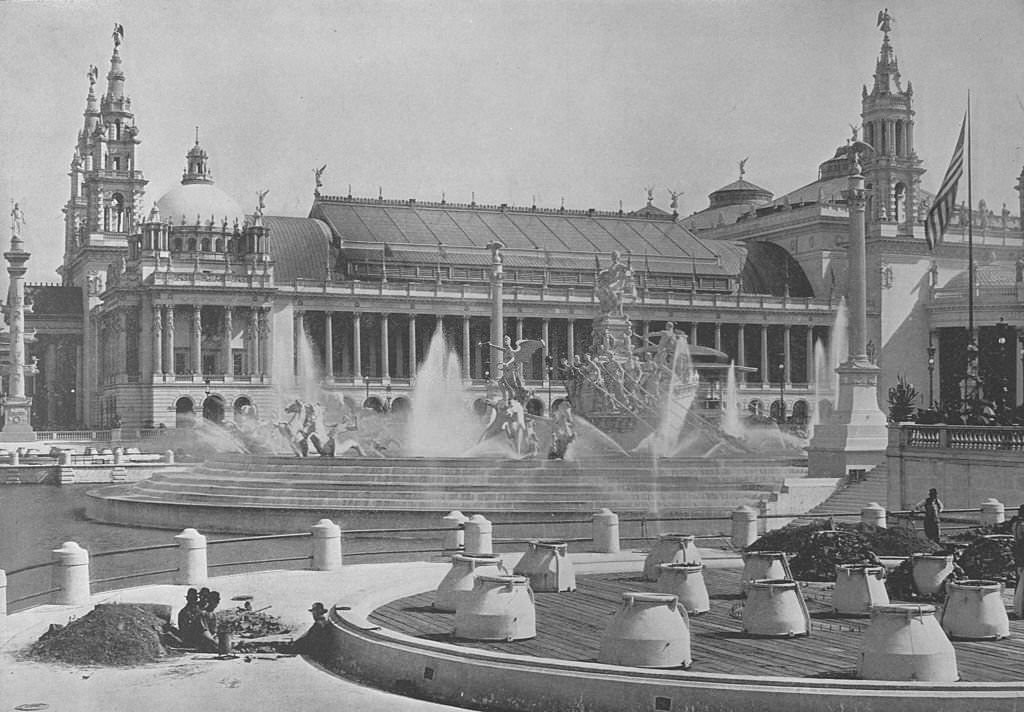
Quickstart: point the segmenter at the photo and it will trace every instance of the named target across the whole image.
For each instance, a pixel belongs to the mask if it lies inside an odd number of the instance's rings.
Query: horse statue
[[[307,404],[296,398],[292,403],[288,404],[283,410],[287,420],[275,424],[279,431],[286,439],[293,452],[299,457],[307,457],[309,453],[309,446],[308,437],[310,432],[307,420]]]

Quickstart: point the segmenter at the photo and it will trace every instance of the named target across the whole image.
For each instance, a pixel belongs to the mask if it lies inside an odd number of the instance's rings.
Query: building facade
[[[956,377],[957,331],[966,325],[963,279],[966,210],[934,253],[924,244],[922,219],[930,196],[919,186],[924,167],[914,148],[913,88],[902,83],[889,33],[885,32],[871,90],[862,90],[863,142],[856,134],[819,168],[817,179],[778,198],[743,177],[711,195],[710,207],[685,218],[649,203],[632,212],[394,200],[323,194],[318,172],[308,218],[266,215],[262,197],[246,211],[216,186],[200,137],[186,154],[182,183],[145,209],[145,178],[134,160],[139,138],[116,42],[103,95],[97,99],[93,74],[71,167],[61,285],[30,285],[39,373],[34,379],[36,428],[187,426],[197,414],[219,422],[249,407],[270,420],[312,380],[325,392],[381,407],[408,397],[433,333],[440,328],[461,360],[464,379],[482,392],[490,375],[490,243],[503,243],[505,334],[545,340],[527,375],[539,413],[564,392],[556,364],[589,348],[596,272],[618,251],[636,276],[637,298],[626,309],[639,340],[671,323],[719,361],[741,365],[739,395],[743,406],[804,420],[818,398],[832,393],[832,331],[846,283],[846,245],[849,215],[842,193],[853,160],[862,160],[868,188],[869,323],[884,390],[900,374],[927,384],[929,344],[935,349],[932,375],[943,394]],[[1023,323],[1021,272],[1012,268],[1022,249],[1021,221],[1003,213],[975,212],[975,244],[985,247],[989,278],[978,286],[982,351],[1001,316],[1012,357],[998,362],[1017,403],[1022,383],[1014,337]],[[717,369],[703,390],[706,408],[720,403],[722,371]],[[1024,209],[1024,172],[1018,182]]]

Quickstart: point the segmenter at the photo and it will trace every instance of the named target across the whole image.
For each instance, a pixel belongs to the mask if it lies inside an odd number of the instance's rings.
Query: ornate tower
[[[868,223],[883,222],[896,223],[900,234],[911,235],[919,211],[920,177],[924,172],[914,146],[914,111],[912,107],[913,89],[909,81],[904,91],[895,53],[890,43],[892,17],[885,11],[879,14],[878,25],[884,36],[875,70],[873,87],[870,93],[865,85],[862,90],[862,123],[864,140],[876,150],[872,156],[864,156],[866,185],[868,191],[867,217]]]
[[[79,287],[83,293],[83,331],[80,364],[82,384],[76,395],[76,420],[89,424],[94,420],[93,406],[97,393],[98,332],[91,317],[91,310],[99,304],[109,266],[120,262],[128,252],[129,237],[141,222],[142,200],[147,182],[136,166],[136,151],[140,142],[130,99],[125,93],[125,76],[119,51],[124,35],[122,25],[114,25],[113,49],[104,93],[99,98],[95,87],[100,71],[93,65],[88,72],[89,88],[84,115],[84,124],[79,133],[70,168],[70,194],[63,210],[65,215],[65,247],[63,263],[60,269],[63,285]]]

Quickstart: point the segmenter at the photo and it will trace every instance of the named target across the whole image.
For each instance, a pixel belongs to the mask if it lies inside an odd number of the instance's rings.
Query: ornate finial
[[[683,191],[675,191],[671,189],[667,189],[671,199],[670,204],[671,209],[675,212],[678,208],[678,200],[679,196],[683,194]],[[742,171],[741,174],[742,177]]]
[[[92,88],[96,83],[98,79],[98,67],[94,65],[90,64],[89,69],[87,73],[87,77],[89,81],[90,85],[90,91]]]
[[[327,164],[323,164],[320,168],[314,168],[313,171],[315,178],[315,194],[319,195],[319,190],[322,186],[322,176],[325,171],[327,167]]]
[[[738,162],[739,172],[739,179],[742,180],[745,174],[745,166],[748,160],[749,160],[749,156],[748,156]]]
[[[123,26],[119,23],[115,22],[114,27],[112,34],[113,44],[114,42],[115,51],[122,44],[124,36],[124,30]]]
[[[199,125],[195,126],[195,145],[198,146],[199,144]]]
[[[885,10],[879,11],[877,19],[876,26],[887,35],[891,30],[891,26],[895,19],[889,12],[887,8],[883,9]]]

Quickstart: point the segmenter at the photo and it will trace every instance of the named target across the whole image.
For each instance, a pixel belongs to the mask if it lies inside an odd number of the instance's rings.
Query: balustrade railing
[[[996,451],[1024,451],[1024,427],[978,426],[934,425],[902,424],[899,428],[898,447],[908,449],[946,449]]]

